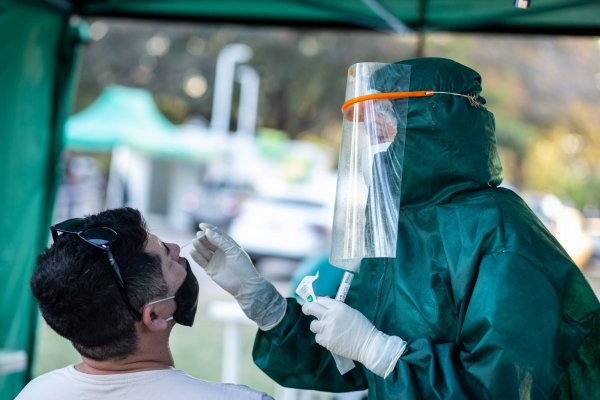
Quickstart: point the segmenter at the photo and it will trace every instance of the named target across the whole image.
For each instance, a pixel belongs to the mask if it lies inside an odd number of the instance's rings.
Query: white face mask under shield
[[[373,171],[373,167],[369,168],[368,166],[373,164],[374,157],[378,154],[387,151],[391,143],[390,141],[385,143],[381,143],[364,147],[361,152],[361,169],[364,182],[367,187],[370,185],[372,178]]]

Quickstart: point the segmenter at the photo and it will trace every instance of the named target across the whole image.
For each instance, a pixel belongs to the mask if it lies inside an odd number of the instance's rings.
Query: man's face
[[[168,296],[174,295],[183,282],[186,276],[186,268],[185,259],[180,257],[180,247],[174,243],[168,243],[162,242],[155,234],[149,234],[148,240],[146,246],[146,251],[159,256],[161,260],[162,273],[168,287]]]

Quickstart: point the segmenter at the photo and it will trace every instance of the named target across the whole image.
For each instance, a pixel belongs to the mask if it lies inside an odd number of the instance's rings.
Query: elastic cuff
[[[391,337],[391,338],[399,340],[400,342],[398,346],[397,351],[393,356],[388,367],[384,373],[383,377],[385,380],[394,369],[400,357],[401,357],[405,350],[407,345],[407,342],[398,337],[394,336]]]
[[[404,353],[407,343],[399,337],[387,335],[377,330],[372,336],[372,340],[367,342],[365,348],[365,355],[363,365],[369,369],[375,374],[386,379],[394,369],[401,355]]]
[[[259,329],[263,331],[268,331],[272,329],[278,325],[283,319],[286,313],[287,307],[287,302],[284,298],[282,310],[280,314],[276,319],[275,321],[269,324],[262,326],[259,325]]]
[[[263,330],[267,330],[271,329],[281,322],[285,314],[287,304],[286,300],[276,289],[271,283],[261,278],[254,284],[244,288],[235,297],[246,316],[252,320]]]

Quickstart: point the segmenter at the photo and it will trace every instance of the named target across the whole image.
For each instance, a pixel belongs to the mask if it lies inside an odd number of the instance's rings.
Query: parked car
[[[199,222],[205,222],[218,227],[224,231],[227,231],[232,221],[239,215],[242,203],[248,198],[254,194],[254,189],[249,185],[237,184],[232,182],[222,181],[208,181],[198,186],[189,187],[183,196],[182,201],[182,206],[185,212],[189,215],[190,227],[193,231],[197,230]]]
[[[563,203],[557,196],[551,194],[532,192],[527,192],[522,194],[523,198],[544,224],[560,243],[579,268],[584,269],[591,259],[594,251],[594,244],[590,235],[585,229],[585,220],[583,214],[575,208]]]
[[[232,220],[228,233],[245,249],[254,261],[264,257],[274,257],[295,260],[299,260],[317,253],[329,246],[329,235],[332,218],[332,208],[326,204],[317,201],[297,198],[283,197],[257,197],[246,200],[241,206],[238,216]]]
[[[590,236],[592,240],[593,246],[593,252],[592,257],[590,261],[590,266],[595,267],[600,273],[600,217],[593,218],[587,218],[587,231]]]

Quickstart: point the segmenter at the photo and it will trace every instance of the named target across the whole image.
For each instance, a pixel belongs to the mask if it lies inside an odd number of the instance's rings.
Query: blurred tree
[[[340,119],[339,108],[344,100],[346,70],[353,63],[367,60],[390,62],[413,56],[416,38],[412,35],[401,37],[373,32],[327,32],[301,31],[279,28],[267,28],[261,29],[231,26],[206,26],[113,20],[97,20],[91,24],[106,24],[107,29],[103,36],[89,46],[85,52],[75,112],[90,104],[104,86],[112,83],[147,88],[154,94],[160,108],[173,122],[178,123],[192,116],[208,120],[211,113],[216,56],[221,49],[231,43],[242,43],[250,46],[255,53],[249,64],[257,70],[261,78],[261,91],[259,103],[259,125],[285,130],[294,138],[300,131],[315,130],[319,136],[323,134],[323,128],[332,119]],[[185,91],[185,77],[192,73],[203,76],[207,83],[207,90],[201,97],[191,98]],[[237,102],[232,108],[235,121],[237,110]]]
[[[533,143],[532,148],[524,168],[527,187],[537,190],[553,193],[565,199],[570,199],[576,207],[580,209],[591,208],[600,209],[600,136],[597,131],[600,126],[600,116],[597,111],[597,106],[584,103],[574,103],[568,107],[567,113],[547,129],[544,135],[539,135],[537,140]]]
[[[354,63],[364,61],[390,62],[414,57],[417,50],[416,34],[398,35],[359,31],[320,31],[216,25],[207,25],[114,19],[90,21],[95,40],[85,50],[74,113],[92,103],[106,85],[113,84],[146,88],[153,94],[160,109],[172,122],[179,123],[192,119],[208,123],[211,114],[216,58],[222,48],[231,43],[242,43],[252,47],[255,56],[247,63],[256,69],[261,79],[257,125],[287,132],[291,138],[320,138],[336,149],[340,139],[340,106],[344,99],[347,68]],[[568,38],[438,34],[427,34],[424,40],[423,55],[453,58],[478,70],[482,75],[486,105],[496,116],[498,142],[501,148],[507,182],[522,190],[529,187],[548,190],[571,198],[580,206],[590,203],[599,205],[597,183],[600,158],[598,152],[598,124],[592,111],[600,101],[600,73],[598,44],[590,38]],[[585,149],[568,155],[562,146],[578,137],[585,143]],[[236,123],[237,103],[232,106],[232,128]]]
[[[497,127],[497,141],[501,154],[502,163],[504,171],[504,182],[518,188],[523,188],[526,182],[524,176],[523,166],[527,159],[530,149],[536,138],[536,130],[535,126],[510,118],[497,118],[502,122]]]

